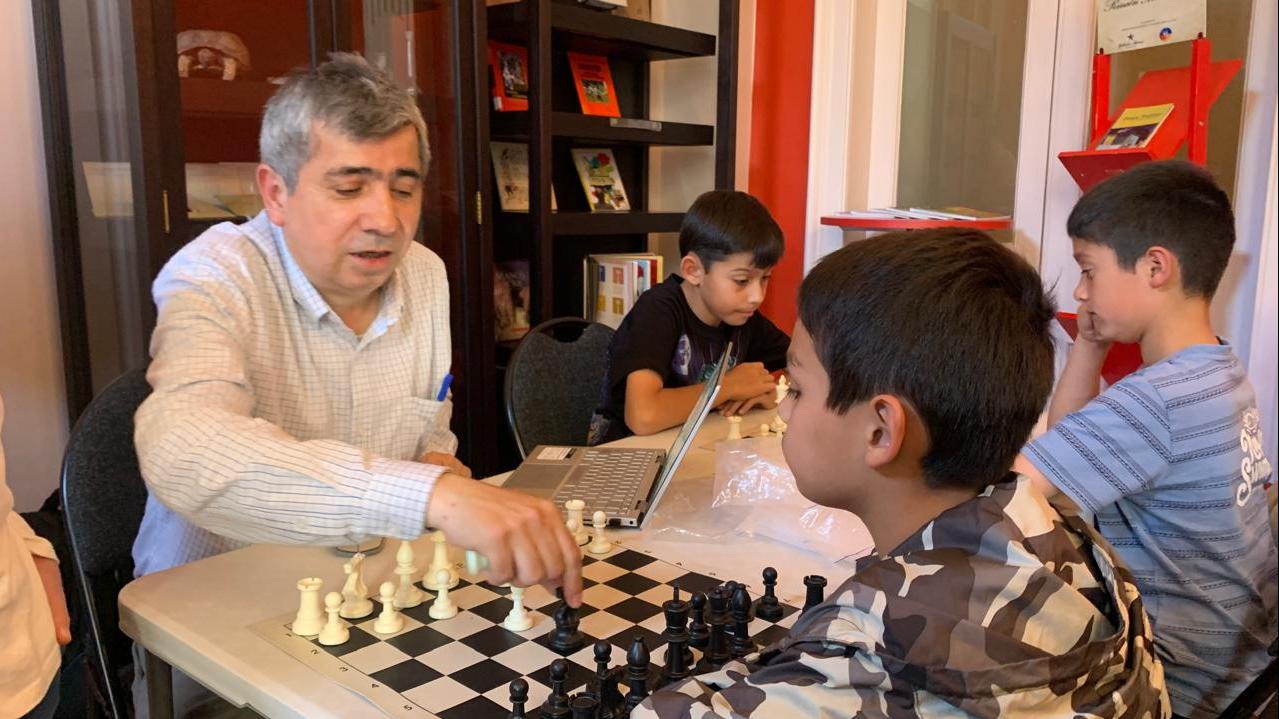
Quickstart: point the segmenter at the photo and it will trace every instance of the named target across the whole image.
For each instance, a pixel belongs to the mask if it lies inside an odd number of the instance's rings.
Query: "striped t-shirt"
[[[1192,346],[1122,379],[1078,412],[1069,415],[1027,446],[1025,455],[1055,486],[1094,514],[1098,529],[1132,570],[1153,623],[1158,652],[1165,665],[1169,693],[1176,715],[1199,718],[1216,716],[1269,664],[1267,649],[1276,636],[1277,559],[1263,486],[1270,482],[1271,465],[1263,453],[1254,392],[1230,346],[1224,344]]]

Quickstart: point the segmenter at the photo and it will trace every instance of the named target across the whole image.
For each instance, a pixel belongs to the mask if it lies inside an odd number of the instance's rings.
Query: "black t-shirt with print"
[[[742,326],[721,325],[714,328],[702,322],[694,313],[682,291],[682,277],[672,274],[668,279],[641,295],[612,338],[609,351],[609,361],[599,407],[592,418],[588,443],[594,445],[632,435],[624,420],[626,381],[631,373],[645,368],[661,375],[666,389],[701,384],[713,371],[728,342],[734,342],[733,354],[729,359],[729,368],[743,362],[762,362],[770,372],[784,367],[790,338],[758,311]]]

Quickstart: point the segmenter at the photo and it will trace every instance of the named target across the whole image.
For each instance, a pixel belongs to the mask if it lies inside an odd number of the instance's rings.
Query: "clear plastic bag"
[[[862,521],[851,513],[814,504],[799,492],[781,450],[780,437],[773,435],[720,442],[716,447],[715,474],[709,513],[718,520],[715,524],[732,526],[737,533],[764,537],[815,553],[832,562],[866,553],[871,541]]]

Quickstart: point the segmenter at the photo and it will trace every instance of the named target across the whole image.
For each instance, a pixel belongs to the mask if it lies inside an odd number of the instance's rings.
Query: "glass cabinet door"
[[[187,235],[192,238],[216,222],[252,217],[262,209],[253,178],[258,157],[258,138],[264,105],[293,68],[309,66],[315,54],[312,44],[312,6],[325,3],[291,2],[264,3],[259,0],[177,0],[174,4],[175,49],[170,61],[176,69],[179,92],[179,115],[185,184]]]
[[[476,17],[485,6],[477,0],[350,0],[334,4],[333,26],[336,46],[363,54],[371,64],[389,73],[397,83],[415,94],[426,124],[432,157],[426,175],[418,239],[442,257],[449,277],[451,326],[453,345],[453,428],[460,441],[459,455],[480,477],[495,471],[490,454],[481,448],[490,445],[497,431],[495,414],[501,394],[494,381],[492,319],[481,304],[464,300],[484,292],[492,293],[492,267],[490,245],[479,237],[483,230],[477,189],[489,154],[486,145],[481,152],[480,101],[475,89],[486,67],[476,60]]]

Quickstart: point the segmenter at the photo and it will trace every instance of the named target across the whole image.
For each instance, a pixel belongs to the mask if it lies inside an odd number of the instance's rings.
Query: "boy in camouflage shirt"
[[[1161,666],[1153,654],[1150,628],[1131,577],[1088,524],[1051,506],[1026,481],[1007,471],[1047,400],[1052,382],[1051,305],[1033,268],[982,233],[940,230],[888,234],[852,244],[821,261],[804,282],[787,368],[793,391],[779,411],[789,427],[782,446],[801,492],[814,502],[855,512],[864,519],[877,548],[827,600],[801,617],[784,640],[725,668],[655,693],[633,712],[632,717],[754,717],[1167,717],[1170,712]]]

